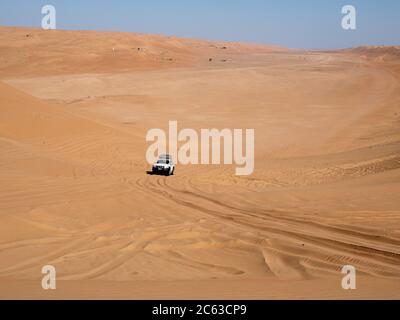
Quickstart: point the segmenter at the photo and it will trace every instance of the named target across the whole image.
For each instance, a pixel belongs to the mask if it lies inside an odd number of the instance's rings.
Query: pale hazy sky
[[[43,5],[50,4],[55,6],[57,11],[57,29],[82,29],[120,31],[130,31],[146,33],[171,35],[218,40],[255,42],[297,48],[339,48],[366,45],[400,45],[400,0],[238,0],[114,0],[110,1],[100,0],[0,0],[0,25],[41,27],[41,9]],[[341,26],[341,7],[350,4],[357,8],[357,31],[344,31]]]

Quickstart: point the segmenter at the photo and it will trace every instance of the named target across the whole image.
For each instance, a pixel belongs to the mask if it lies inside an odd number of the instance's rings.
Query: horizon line
[[[281,45],[275,44],[266,43],[235,40],[222,40],[210,39],[199,37],[191,37],[179,36],[171,34],[155,33],[148,33],[132,31],[119,30],[97,29],[88,28],[76,29],[71,29],[58,28],[49,30],[36,26],[26,26],[4,25],[0,25],[0,28],[30,29],[32,29],[39,31],[66,31],[87,32],[110,33],[120,33],[133,34],[153,36],[157,36],[167,38],[175,38],[185,40],[193,40],[216,43],[217,42],[236,44],[250,45],[268,47],[273,47],[279,49],[285,49],[291,51],[301,51],[322,52],[339,51],[351,49],[374,47],[381,47],[390,48],[399,47],[400,45],[367,44],[349,47],[321,48],[307,48],[289,47]]]

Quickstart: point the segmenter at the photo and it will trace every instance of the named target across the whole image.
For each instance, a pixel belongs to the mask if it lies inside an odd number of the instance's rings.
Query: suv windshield
[[[159,160],[158,159],[157,164],[169,164],[169,161],[167,160]]]

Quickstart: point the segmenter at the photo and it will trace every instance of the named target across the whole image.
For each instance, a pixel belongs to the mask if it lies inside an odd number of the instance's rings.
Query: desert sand
[[[400,299],[400,49],[396,47],[367,47],[325,52],[290,50],[284,48],[137,34],[84,31],[53,31],[0,27],[0,299],[208,299],[338,299]],[[216,165],[177,166],[175,177],[148,176],[146,132],[153,127],[167,130],[169,120],[176,120],[181,128],[254,128],[256,137],[255,152],[255,172],[250,176],[236,176],[232,166]],[[54,265],[57,270],[57,291],[44,291],[41,286],[43,265]],[[357,268],[357,291],[343,291],[341,268],[350,264]]]

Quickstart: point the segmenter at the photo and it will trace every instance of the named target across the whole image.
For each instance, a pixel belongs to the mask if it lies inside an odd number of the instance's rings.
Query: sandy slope
[[[242,44],[238,43],[210,42],[199,40],[129,33],[98,32],[92,31],[66,31],[52,30],[45,33],[40,29],[33,29],[2,27],[0,31],[0,65],[2,77],[23,77],[41,75],[104,72],[119,72],[137,70],[145,70],[187,66],[196,63],[208,62],[210,58],[216,60],[222,55],[227,59],[232,54],[256,51],[261,52],[281,52],[286,50],[281,48]]]
[[[275,48],[115,33],[74,32],[0,28],[0,151],[0,298],[208,298],[400,298],[400,203],[398,199],[400,175],[400,68],[396,48],[366,48],[336,52],[291,52]],[[251,177],[236,177],[231,166],[178,166],[176,176],[167,178],[147,175],[145,134],[149,128],[167,128],[168,120],[177,120],[181,128],[254,128],[256,132],[256,171]],[[46,293],[40,288],[41,267],[47,264],[56,266],[60,282],[56,293]],[[360,276],[358,289],[351,293],[342,290],[340,268],[348,263],[357,267]]]

